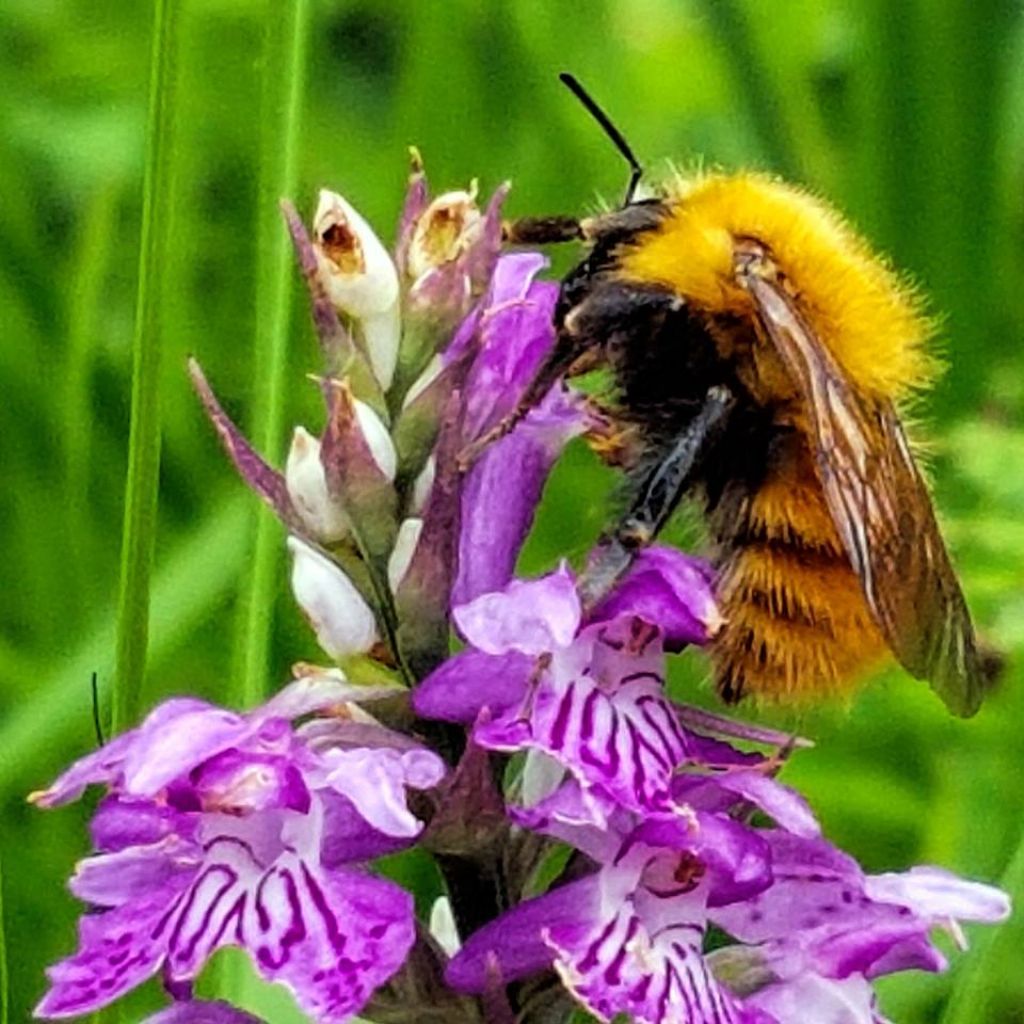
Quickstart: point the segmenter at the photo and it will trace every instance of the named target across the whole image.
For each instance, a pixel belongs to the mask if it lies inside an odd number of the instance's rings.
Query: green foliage
[[[982,631],[1011,656],[1001,688],[974,721],[951,721],[926,688],[892,671],[845,708],[754,714],[815,738],[817,749],[797,755],[786,774],[809,795],[831,835],[876,871],[926,859],[986,880],[1000,878],[1022,836],[1024,796],[1019,780],[1024,634],[1024,399],[1020,308],[1024,34],[1016,5],[1006,0],[875,0],[741,4],[732,0],[618,0],[432,4],[362,0],[310,3],[306,60],[295,47],[295,25],[267,44],[266,19],[286,7],[248,0],[175,2],[175,100],[160,134],[162,244],[148,253],[147,305],[136,315],[152,13],[148,5],[10,0],[0,11],[0,291],[6,341],[0,348],[5,485],[0,495],[7,581],[0,599],[0,785],[6,948],[17,957],[10,978],[10,1020],[24,1020],[43,989],[42,966],[70,950],[77,907],[61,885],[86,844],[82,807],[45,815],[24,806],[24,795],[92,745],[89,676],[96,669],[110,701],[130,416],[133,337],[162,351],[147,410],[159,386],[162,452],[145,695],[188,692],[221,699],[285,679],[290,662],[318,654],[287,594],[279,528],[240,490],[188,388],[183,359],[195,353],[230,408],[281,461],[289,424],[319,425],[318,392],[304,377],[319,361],[303,304],[289,312],[275,190],[288,189],[307,214],[320,184],[342,190],[386,236],[397,220],[408,143],[417,142],[439,187],[512,180],[511,213],[578,211],[619,193],[626,175],[614,151],[556,82],[557,71],[571,68],[606,105],[655,174],[675,162],[761,166],[789,174],[833,199],[931,295],[951,368],[926,411],[935,428],[937,502]],[[948,979],[906,976],[884,984],[884,1009],[899,1022],[936,1021],[951,984],[965,988],[950,1005],[947,1023],[1017,1021],[1024,998],[1009,928]],[[537,571],[562,554],[580,555],[605,522],[615,480],[577,445],[553,478],[523,565]],[[700,655],[686,654],[674,668],[679,691],[706,701]],[[143,615],[144,580],[125,614]],[[145,707],[125,702],[123,725]],[[1006,880],[1021,893],[1016,866]]]

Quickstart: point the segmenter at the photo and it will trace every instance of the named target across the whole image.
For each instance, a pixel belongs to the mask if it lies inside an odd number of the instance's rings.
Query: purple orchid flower
[[[513,581],[504,590],[482,595],[453,611],[454,622],[472,647],[449,660],[422,683],[413,696],[419,714],[467,723],[474,722],[473,739],[482,748],[505,751],[534,750],[549,755],[576,777],[591,803],[594,821],[602,821],[601,802],[607,798],[636,811],[668,809],[674,805],[671,782],[675,769],[696,753],[664,691],[664,669],[660,629],[639,616],[658,616],[659,627],[677,643],[706,641],[708,623],[717,624],[717,612],[704,568],[679,552],[664,549],[653,553],[625,580],[624,596],[614,602],[614,618],[584,623],[574,579],[566,568],[534,581]]]
[[[1006,894],[991,886],[968,881],[936,867],[920,866],[901,873],[865,875],[854,861],[820,838],[800,837],[774,829],[761,832],[771,850],[773,885],[745,901],[720,908],[714,913],[714,922],[749,947],[750,971],[760,978],[760,986],[746,1002],[773,1014],[780,1024],[801,1020],[789,1009],[816,1000],[822,1007],[845,1004],[859,1008],[849,1020],[868,1023],[878,1019],[869,983],[878,977],[905,970],[945,971],[948,962],[929,937],[936,928],[948,931],[965,946],[958,922],[962,920],[995,923],[1006,919],[1011,908]]]
[[[47,808],[77,798],[88,784],[101,783],[109,789],[93,820],[92,834],[99,852],[80,863],[70,883],[73,893],[99,910],[81,918],[78,952],[49,969],[51,987],[35,1011],[42,1018],[79,1015],[104,1006],[162,968],[170,991],[185,994],[207,959],[223,944],[244,947],[265,980],[283,982],[314,1021],[347,1021],[402,964],[414,940],[412,898],[402,889],[351,864],[412,843],[422,827],[405,806],[405,789],[434,787],[445,771],[439,758],[411,741],[345,710],[352,699],[373,699],[394,691],[348,685],[336,673],[293,682],[258,710],[242,716],[190,698],[169,701],[155,709],[141,726],[78,762],[34,801]],[[296,728],[293,719],[315,715]]]
[[[537,253],[501,254],[503,185],[480,210],[474,188],[431,197],[416,154],[394,260],[346,199],[323,192],[310,238],[293,208],[285,208],[326,361],[327,426],[319,437],[296,428],[284,473],[271,469],[233,425],[195,363],[190,369],[198,392],[236,468],[292,535],[293,588],[325,651],[351,673],[410,685],[356,686],[337,669],[313,670],[246,715],[186,697],[161,703],[140,725],[77,762],[32,801],[47,809],[77,799],[90,784],[106,788],[90,826],[95,853],[79,863],[69,887],[89,908],[80,921],[78,950],[52,967],[37,1017],[58,1018],[90,1013],[160,972],[174,1002],[146,1024],[262,1024],[228,1003],[193,999],[193,982],[217,948],[243,947],[264,979],[285,985],[313,1023],[339,1024],[358,1014],[387,1021],[425,1014],[460,1024],[538,1019],[505,983],[554,970],[569,994],[599,1020],[626,1017],[643,1024],[884,1024],[871,983],[896,970],[946,968],[931,932],[943,928],[960,941],[959,920],[998,922],[1009,913],[1006,895],[932,867],[872,876],[825,841],[810,806],[775,776],[787,752],[805,742],[671,702],[665,688],[665,653],[708,642],[721,626],[711,567],[672,548],[648,547],[596,608],[585,610],[567,567],[530,581],[512,576],[549,472],[570,438],[601,427],[593,405],[559,384],[463,476],[457,456],[513,409],[553,345],[558,285],[537,279],[547,261]],[[367,861],[420,843],[434,855],[447,887],[432,916],[433,938],[416,923],[412,895],[368,870]],[[382,706],[456,765],[429,805],[429,830],[410,806],[409,790],[430,790],[443,779],[445,763],[417,739],[384,727],[359,705],[402,695]],[[553,842],[570,848],[565,868],[546,891],[537,885],[555,863]],[[407,697],[419,716],[463,726],[466,733],[408,717]],[[453,626],[467,647],[446,661]]]
[[[696,804],[670,813],[640,816],[609,807],[604,828],[593,824],[579,785],[572,779],[535,807],[511,812],[518,823],[570,843],[599,865],[597,872],[524,902],[471,936],[449,965],[447,978],[456,990],[480,992],[496,969],[507,982],[553,966],[582,1005],[604,1020],[625,1013],[640,1024],[657,1024],[682,1018],[693,1024],[802,1024],[808,1020],[866,1024],[881,1023],[870,981],[881,975],[907,969],[942,970],[946,964],[928,934],[937,925],[958,934],[957,919],[994,922],[1005,919],[1010,908],[1004,893],[933,868],[917,868],[902,874],[865,876],[853,861],[816,836],[817,827],[800,797],[763,774],[758,809],[775,808],[776,829],[754,829],[734,817],[741,805],[733,794],[731,812],[701,810],[701,806],[721,806],[718,777],[708,776]],[[712,923],[743,943],[704,955],[705,936]],[[735,791],[754,792],[744,782]]]
[[[685,1007],[693,1024],[724,1024],[742,1020],[738,999],[713,976],[702,950],[712,907],[758,894],[771,884],[770,851],[757,832],[725,815],[687,808],[647,817],[610,809],[604,827],[588,821],[589,807],[577,782],[571,779],[538,806],[513,813],[517,822],[573,844],[599,865],[597,872],[523,903],[473,935],[449,965],[448,980],[457,990],[480,991],[495,964],[506,982],[553,966],[580,1003],[603,1020],[625,1013],[640,1024],[672,1020],[671,1014]]]

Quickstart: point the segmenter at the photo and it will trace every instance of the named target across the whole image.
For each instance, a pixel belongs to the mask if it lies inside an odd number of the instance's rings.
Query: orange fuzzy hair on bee
[[[711,174],[672,180],[663,197],[667,213],[658,227],[619,249],[617,271],[628,280],[670,288],[704,321],[723,358],[732,361],[740,380],[759,405],[775,411],[775,425],[792,428],[792,435],[775,448],[758,486],[731,480],[708,520],[717,547],[718,595],[726,625],[711,648],[717,688],[728,701],[747,695],[762,699],[805,702],[824,693],[844,693],[862,671],[881,659],[887,648],[844,547],[816,472],[806,401],[757,322],[750,292],[738,283],[736,248],[751,239],[768,253],[808,328],[837,362],[853,390],[901,403],[932,380],[937,364],[924,348],[931,330],[915,296],[836,213],[805,192],[765,176],[745,173],[732,175]]]
[[[825,343],[856,385],[898,401],[931,382],[937,371],[937,361],[924,349],[932,328],[912,290],[903,283],[836,212],[806,192],[768,176],[753,173],[721,174],[709,173],[691,177],[678,176],[666,185],[666,202],[672,212],[656,231],[643,236],[642,244],[623,249],[619,265],[623,275],[638,281],[664,284],[709,313],[749,317],[753,312],[749,293],[737,285],[733,259],[735,240],[749,237],[763,242],[781,267],[818,337]]]

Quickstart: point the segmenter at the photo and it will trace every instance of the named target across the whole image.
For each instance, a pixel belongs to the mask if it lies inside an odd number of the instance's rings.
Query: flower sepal
[[[454,389],[464,381],[469,360],[461,359],[443,365],[440,359],[436,357],[410,389],[396,419],[393,436],[398,459],[398,479],[403,482],[410,481],[423,469],[437,442],[443,415]]]
[[[449,649],[449,612],[457,559],[457,545],[461,480],[456,464],[457,451],[461,442],[459,392],[453,391],[443,414],[435,457],[434,478],[421,516],[406,520],[393,555],[389,573],[399,620],[398,643],[407,661],[420,680],[444,661]]]

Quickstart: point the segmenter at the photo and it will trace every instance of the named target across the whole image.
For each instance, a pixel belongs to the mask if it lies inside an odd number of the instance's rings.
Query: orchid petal
[[[484,594],[453,610],[453,619],[468,642],[483,652],[497,655],[513,651],[536,656],[571,644],[580,623],[581,608],[573,577],[565,566],[555,572],[535,580],[514,580],[502,591]]]
[[[723,621],[713,594],[713,574],[708,564],[671,548],[655,545],[640,552],[625,577],[593,612],[592,621],[605,621],[625,615],[636,615],[663,631],[665,649],[675,652],[688,644],[704,644],[717,633]]]
[[[225,1002],[217,1001],[189,1001],[179,1002],[147,1018],[142,1024],[266,1024],[263,1020],[245,1012]]]
[[[160,930],[168,914],[168,902],[173,907],[176,893],[160,889],[110,911],[82,916],[79,925],[79,949],[73,956],[57,963],[47,971],[51,986],[34,1011],[36,1017],[55,1018],[82,1015],[107,1005],[154,974],[164,958],[165,946]]]
[[[839,981],[808,974],[804,974],[787,981],[769,985],[745,1000],[746,1006],[768,1013],[777,1024],[807,1024],[810,1020],[816,1024],[886,1024],[876,1011],[876,1003],[871,985],[862,977],[855,976]]]
[[[482,708],[488,708],[494,713],[499,713],[523,700],[534,665],[534,659],[515,651],[499,655],[486,654],[478,651],[467,650],[458,653],[447,660],[417,686],[413,693],[413,706],[419,716],[469,724],[476,719]]]
[[[929,866],[919,866],[902,873],[891,873],[869,876],[865,880],[864,890],[868,898],[879,902],[897,904],[910,908],[915,914],[936,921],[946,918],[994,923],[1005,920],[1010,912],[1010,900],[1004,892],[992,886],[965,880],[943,869]]]
[[[488,984],[489,963],[496,962],[502,982],[510,982],[551,965],[555,957],[543,934],[553,925],[566,937],[582,936],[588,928],[588,917],[596,913],[600,898],[600,884],[597,876],[591,876],[521,903],[470,936],[450,963],[446,973],[446,982],[459,992],[482,992]]]
[[[192,879],[201,863],[202,852],[194,843],[183,840],[175,835],[169,835],[158,843],[147,846],[129,847],[117,852],[89,857],[78,864],[69,884],[72,893],[80,900],[101,907],[118,907],[138,901],[143,901],[154,891],[178,891]]]
[[[590,627],[572,647],[558,653],[527,694],[522,705],[477,726],[473,737],[481,746],[498,750],[539,749],[568,767],[583,787],[610,794],[624,808],[643,812],[673,809],[671,786],[674,771],[688,756],[688,742],[665,695],[660,647],[632,634],[630,622]],[[643,649],[630,649],[635,640]]]
[[[443,763],[434,755],[426,751],[401,755],[389,750],[358,749],[347,751],[331,751],[329,762],[331,769],[326,781],[329,786],[351,800],[365,820],[375,829],[392,836],[415,837],[422,829],[422,824],[406,807],[405,784],[425,788],[438,782],[444,773]]]

